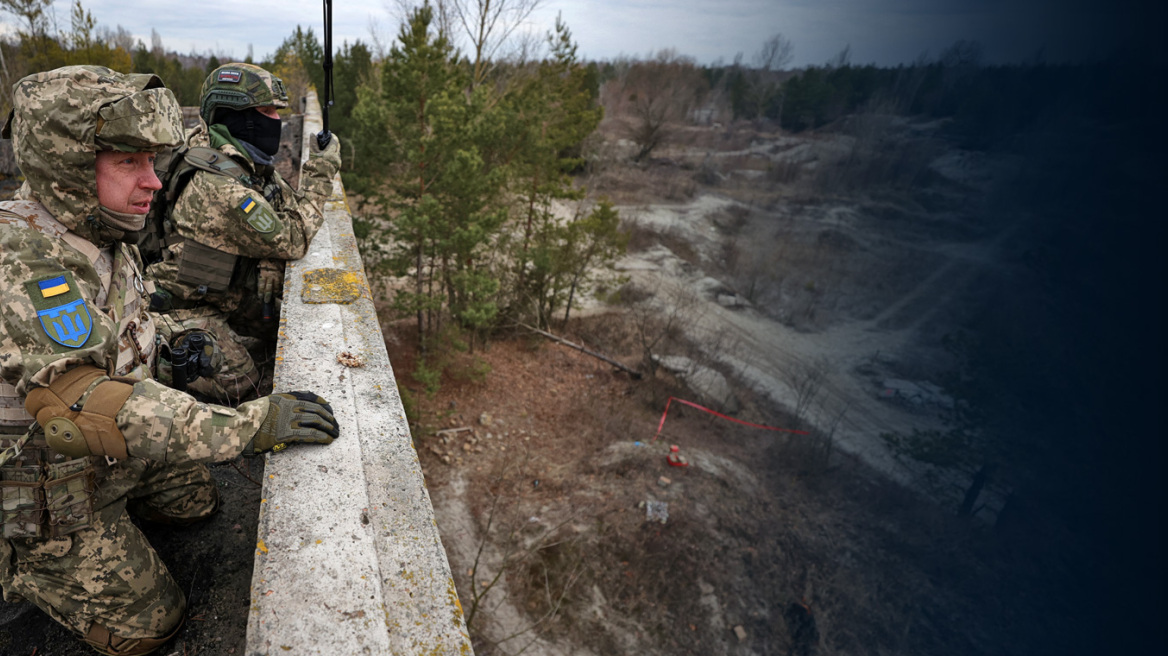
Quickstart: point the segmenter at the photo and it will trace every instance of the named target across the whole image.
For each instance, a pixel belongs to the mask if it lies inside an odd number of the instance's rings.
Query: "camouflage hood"
[[[112,241],[109,231],[101,226],[95,174],[96,151],[117,150],[125,152],[157,151],[180,144],[183,136],[181,111],[176,99],[157,76],[146,74],[122,74],[103,67],[86,65],[65,67],[24,77],[13,88],[14,107],[2,136],[12,137],[14,153],[32,197],[40,202],[60,221],[73,231],[100,245]]]

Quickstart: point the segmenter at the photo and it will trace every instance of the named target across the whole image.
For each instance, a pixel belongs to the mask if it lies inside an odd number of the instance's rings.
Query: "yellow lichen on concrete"
[[[461,628],[463,621],[463,610],[452,578],[448,578],[448,588],[447,593],[448,597],[448,601],[454,609],[454,622],[456,627]]]
[[[323,304],[327,303],[348,304],[353,302],[362,297],[371,297],[362,275],[356,272],[330,268],[307,270],[303,275],[304,284],[301,293],[301,300],[307,304]]]

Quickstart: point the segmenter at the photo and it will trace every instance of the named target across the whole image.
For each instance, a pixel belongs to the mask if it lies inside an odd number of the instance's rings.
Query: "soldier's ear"
[[[0,131],[0,137],[7,139],[11,139],[11,133],[12,123],[14,119],[14,110],[10,110],[3,127]]]

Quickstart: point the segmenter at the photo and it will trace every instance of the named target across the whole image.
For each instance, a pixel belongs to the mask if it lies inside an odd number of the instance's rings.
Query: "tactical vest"
[[[92,308],[99,309],[118,325],[118,349],[113,374],[141,380],[152,377],[157,361],[156,323],[148,311],[149,293],[154,285],[142,277],[129,246],[119,243],[112,248],[100,249],[89,241],[71,232],[40,204],[33,201],[0,201],[0,215],[22,221],[30,227],[52,238],[59,239],[85,256],[93,266],[102,284],[97,297],[87,300]],[[0,381],[0,432],[21,432],[34,420],[24,409],[23,401],[13,385]]]
[[[169,246],[185,241],[178,265],[178,280],[183,283],[218,291],[226,290],[230,284],[237,260],[236,256],[184,238],[176,232],[172,217],[173,207],[192,176],[200,170],[232,178],[250,187],[252,182],[246,171],[229,156],[211,147],[196,146],[177,149],[169,158],[156,162],[156,172],[165,183],[162,189],[156,192],[151,215],[147,220],[147,227],[138,245],[147,264],[163,260]]]

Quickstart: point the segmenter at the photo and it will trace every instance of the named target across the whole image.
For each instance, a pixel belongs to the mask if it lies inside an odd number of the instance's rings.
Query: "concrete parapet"
[[[360,259],[340,177],[325,208],[326,220],[304,259],[287,264],[275,382],[276,391],[312,390],[329,400],[341,425],[341,437],[329,446],[299,446],[267,456],[247,633],[247,655],[296,656],[306,654],[473,655],[460,605]],[[317,97],[310,95],[304,122],[304,157],[321,124]]]

